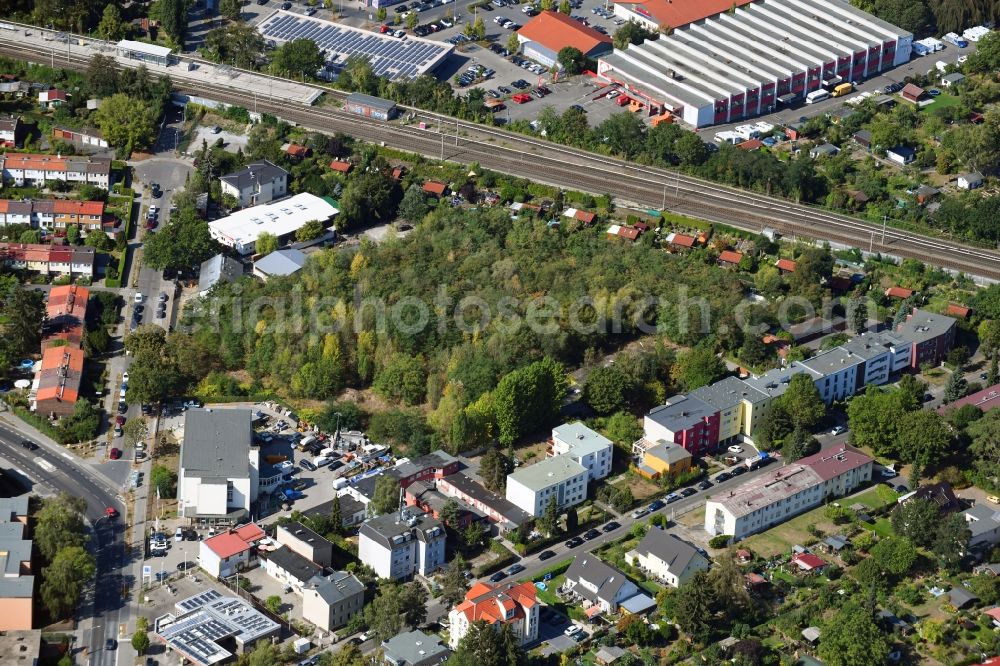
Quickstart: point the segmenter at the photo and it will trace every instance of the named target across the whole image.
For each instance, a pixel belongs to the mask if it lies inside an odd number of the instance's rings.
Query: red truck
[[[511,100],[518,104],[522,104],[528,102],[530,102],[532,98],[530,94],[524,93],[519,93],[512,96]]]
[[[622,94],[615,98],[615,103],[620,107],[624,106],[632,100],[626,95]]]

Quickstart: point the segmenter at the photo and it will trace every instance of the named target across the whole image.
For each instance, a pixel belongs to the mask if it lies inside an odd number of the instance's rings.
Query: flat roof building
[[[580,503],[586,498],[589,470],[569,456],[555,456],[531,465],[521,467],[507,476],[506,499],[531,515],[537,517],[542,515],[553,497],[560,511]]]
[[[237,211],[226,217],[209,223],[210,233],[219,243],[232,248],[241,255],[246,255],[254,252],[256,240],[263,231],[276,236],[280,243],[290,238],[299,229],[309,221],[319,221],[326,227],[331,219],[339,213],[338,209],[331,204],[329,200],[307,193],[300,193],[285,199]]]
[[[116,46],[116,52],[120,57],[132,60],[138,60],[164,66],[169,65],[172,52],[171,48],[152,44],[130,40],[120,40]]]
[[[651,0],[641,3],[616,3],[616,15],[636,20],[655,30],[669,24],[673,32],[603,57],[598,63],[598,75],[625,87],[629,95],[666,110],[695,127],[725,123],[771,111],[782,101],[800,99],[835,79],[857,81],[909,60],[913,35],[839,0],[758,0],[754,2],[710,2],[686,3]]]
[[[287,277],[299,271],[305,265],[306,255],[298,249],[291,248],[282,250],[277,250],[254,262],[253,271],[254,276],[266,281],[273,277]]]
[[[450,649],[442,643],[440,637],[427,634],[418,630],[414,630],[401,633],[382,643],[382,649],[385,662],[391,666],[433,666],[447,660],[451,653]]]
[[[562,455],[568,456],[588,469],[589,480],[599,480],[608,476],[611,471],[613,452],[613,442],[580,422],[576,422],[563,424],[553,429],[552,434],[552,443],[550,450],[551,455],[556,456]]]

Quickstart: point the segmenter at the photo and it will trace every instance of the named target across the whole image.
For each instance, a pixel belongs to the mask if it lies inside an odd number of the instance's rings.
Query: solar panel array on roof
[[[361,55],[368,59],[376,75],[395,80],[412,79],[433,69],[453,48],[449,45],[425,40],[410,38],[403,40],[322,20],[281,11],[277,11],[259,24],[258,29],[262,36],[277,43],[283,43],[297,39],[311,39],[323,52],[329,67],[336,70],[343,66],[350,55]]]

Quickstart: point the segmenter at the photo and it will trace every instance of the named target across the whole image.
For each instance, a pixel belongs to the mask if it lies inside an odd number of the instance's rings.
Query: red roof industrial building
[[[547,66],[552,66],[556,63],[558,52],[564,47],[575,47],[588,57],[594,58],[611,52],[613,47],[611,38],[562,13],[554,11],[543,11],[528,22],[517,34],[525,56]]]

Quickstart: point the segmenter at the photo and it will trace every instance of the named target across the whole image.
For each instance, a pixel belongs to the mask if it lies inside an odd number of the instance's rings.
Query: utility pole
[[[881,243],[884,248],[885,242],[886,229],[887,221],[887,215],[883,215],[883,223]]]

